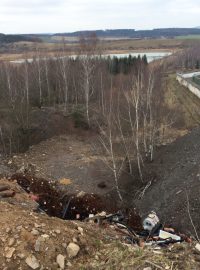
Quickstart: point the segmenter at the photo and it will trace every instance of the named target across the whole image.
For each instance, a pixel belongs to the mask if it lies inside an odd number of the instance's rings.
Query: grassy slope
[[[199,111],[200,105],[200,100],[194,95],[185,87],[180,85],[176,79],[176,75],[169,75],[167,79],[167,91],[166,95],[167,101],[170,107],[174,109],[178,108],[177,109],[177,111],[184,120],[185,124],[185,127],[189,129],[194,127],[200,124],[200,109]]]

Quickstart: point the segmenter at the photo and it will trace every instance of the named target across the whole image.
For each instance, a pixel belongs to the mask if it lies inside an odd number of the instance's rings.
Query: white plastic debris
[[[148,218],[145,218],[143,222],[143,226],[144,230],[151,231],[152,231],[153,228],[156,228],[154,227],[160,223],[158,222],[160,222],[158,217],[154,211],[153,211],[146,217]]]
[[[181,240],[181,237],[177,235],[166,232],[167,231],[160,230],[159,234],[159,238],[163,239],[167,239],[170,238],[174,240],[179,241]]]

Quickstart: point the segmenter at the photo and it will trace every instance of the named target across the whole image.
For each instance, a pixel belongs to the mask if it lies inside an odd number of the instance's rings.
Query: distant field
[[[191,39],[190,40],[200,39],[200,35],[187,35],[185,36],[180,36],[176,37],[176,39],[183,40]]]
[[[63,37],[49,36],[45,36],[42,42],[37,43],[35,42],[19,42],[7,44],[4,46],[0,47],[0,60],[14,60],[22,58],[30,58],[38,52],[42,55],[54,55],[64,51],[66,55],[69,54],[75,54],[79,53],[80,49],[79,44],[73,42],[75,41],[74,37],[63,39]],[[140,51],[141,52],[156,52],[154,51],[172,52],[172,53],[182,49],[190,47],[191,45],[198,44],[200,45],[200,35],[198,39],[185,39],[181,38],[171,39],[129,39],[117,40],[119,39],[112,40],[102,39],[99,41],[98,50],[102,52],[107,54],[118,53],[132,53]],[[54,38],[54,40],[51,39]]]
[[[140,40],[122,40],[110,41],[106,41],[102,42],[102,44],[105,50],[142,50],[140,49],[149,50],[154,50],[158,49],[167,50],[172,50],[179,49],[184,47],[184,41],[180,40],[172,39],[142,39]]]
[[[184,39],[184,37],[179,38],[165,39],[135,39],[107,37],[105,38],[100,38],[99,41],[103,49],[108,51],[113,50],[142,50],[140,49],[149,50],[161,49],[164,50],[172,50],[181,49],[187,46],[190,41],[188,38]],[[52,43],[56,44],[63,43],[63,42],[69,46],[73,47],[77,45],[79,38],[75,36],[74,37],[58,36],[51,36],[42,40],[46,43]],[[200,39],[200,34],[199,37]]]

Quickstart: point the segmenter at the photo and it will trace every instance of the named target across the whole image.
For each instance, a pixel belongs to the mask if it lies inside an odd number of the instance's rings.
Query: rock
[[[10,247],[14,244],[15,240],[14,238],[10,238],[8,244],[9,248]]]
[[[32,229],[31,234],[33,234],[35,236],[39,235],[39,231],[35,229]]]
[[[152,268],[150,267],[146,267],[142,270],[152,270]]]
[[[50,238],[50,236],[46,234],[45,234],[41,235],[41,236],[46,239]]]
[[[14,235],[14,238],[17,239],[19,238],[19,235],[15,234],[17,235]]]
[[[60,268],[63,269],[64,269],[65,265],[65,257],[63,255],[59,254],[60,255],[57,255],[56,261]]]
[[[34,247],[36,252],[39,252],[40,251],[40,247],[41,243],[39,238],[38,238],[35,243]]]
[[[3,243],[7,241],[6,240],[4,237],[1,237],[1,240]]]
[[[34,255],[31,255],[27,257],[25,261],[28,266],[33,269],[37,269],[41,266],[40,265],[38,261]]]
[[[19,257],[21,259],[25,258],[25,255],[23,253],[19,253],[18,255],[17,253],[17,257]]]
[[[11,231],[10,227],[9,229],[8,227],[6,230],[6,233],[10,233]]]
[[[78,226],[78,230],[81,234],[82,236],[83,234],[83,228],[79,227]]]
[[[67,253],[70,259],[71,258],[76,257],[80,249],[80,247],[76,244],[71,242],[67,247]]]
[[[200,253],[200,244],[198,242],[195,246],[196,250],[198,250]]]
[[[72,267],[72,264],[69,262],[67,262],[67,266],[70,267]]]
[[[16,172],[17,173],[24,173],[25,169],[25,167],[23,166],[19,168]]]
[[[16,230],[21,231],[23,227],[20,225],[21,226],[17,226],[16,229]]]
[[[76,196],[78,198],[83,198],[81,197],[85,196],[86,193],[84,191],[80,191]]]
[[[67,244],[66,243],[62,243],[63,248],[67,248]]]
[[[5,257],[9,259],[12,258],[13,254],[15,250],[16,249],[12,247],[10,248],[6,247],[5,250]]]
[[[78,242],[76,238],[74,236],[73,238],[73,242],[76,243]]]
[[[55,233],[60,234],[62,232],[59,230],[55,230]]]

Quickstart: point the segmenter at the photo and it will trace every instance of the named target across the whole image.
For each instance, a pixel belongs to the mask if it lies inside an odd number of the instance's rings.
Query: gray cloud
[[[28,33],[51,32],[63,32],[87,29],[129,28],[144,29],[148,29],[162,27],[191,27],[200,25],[199,19],[200,11],[200,0],[170,0],[166,1],[160,0],[123,0],[93,0],[8,0],[0,0],[0,32],[11,33]]]

